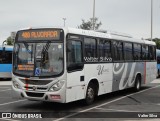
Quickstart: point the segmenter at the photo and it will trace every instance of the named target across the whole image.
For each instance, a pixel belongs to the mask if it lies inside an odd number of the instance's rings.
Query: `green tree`
[[[154,38],[153,40],[156,44],[157,49],[160,49],[160,39],[158,38]]]
[[[6,41],[7,45],[13,45],[14,41],[11,37],[12,36],[9,36]]]
[[[77,27],[79,28],[87,30],[92,30],[93,28],[93,18],[91,18],[87,21],[86,22],[83,18],[82,20],[82,24],[79,26]],[[99,22],[98,23],[98,18],[96,18],[94,19],[94,23],[95,27],[94,25],[95,30],[100,29],[98,28],[102,25],[101,21]]]

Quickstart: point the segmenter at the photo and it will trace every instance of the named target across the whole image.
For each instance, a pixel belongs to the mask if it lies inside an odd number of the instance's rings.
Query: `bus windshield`
[[[47,77],[52,76],[56,76],[62,73],[63,69],[63,43],[57,43],[49,41],[48,42],[38,43],[29,43],[25,42],[21,43],[15,43],[14,54],[13,53],[14,57],[13,63],[14,63],[13,69],[13,73],[23,76],[32,77],[30,76]]]

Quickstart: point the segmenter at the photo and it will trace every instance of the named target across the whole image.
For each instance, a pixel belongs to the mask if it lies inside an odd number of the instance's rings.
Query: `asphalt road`
[[[155,80],[151,83],[142,87],[142,88],[139,92],[135,92],[130,89],[112,93],[101,96],[100,96],[96,99],[95,103],[89,106],[85,106],[82,101],[78,101],[66,104],[52,103],[44,103],[40,101],[29,101],[25,99],[16,96],[14,91],[12,91],[11,86],[11,82],[9,81],[0,81],[0,110],[1,114],[0,115],[2,115],[2,113],[11,113],[12,116],[14,116],[14,119],[3,119],[1,118],[0,120],[5,121],[19,121],[23,120],[30,121],[54,121],[52,120],[59,121],[63,120],[72,121],[79,121],[83,120],[88,121],[99,120],[104,121],[102,120],[113,121],[121,121],[125,120],[128,121],[137,120],[154,121],[158,121],[160,120],[160,79],[156,79],[158,80]],[[30,118],[30,119],[25,118],[26,115],[29,116],[33,114],[38,114],[37,117],[42,117],[42,119],[34,119]],[[19,118],[16,118],[16,116],[24,116],[23,119]],[[159,117],[159,118],[156,118],[156,116]]]

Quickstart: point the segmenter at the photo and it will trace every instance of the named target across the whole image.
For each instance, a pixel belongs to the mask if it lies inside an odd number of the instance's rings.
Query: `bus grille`
[[[43,97],[44,95],[44,93],[36,93],[30,92],[26,92],[27,96],[32,97]]]
[[[24,79],[19,79],[25,84],[38,85],[46,85],[52,81],[53,80],[27,80],[27,81]]]
[[[36,90],[46,91],[48,87],[36,87]],[[35,91],[33,88],[33,86],[27,86],[29,87],[25,86],[24,87],[24,88],[30,90],[34,90]]]

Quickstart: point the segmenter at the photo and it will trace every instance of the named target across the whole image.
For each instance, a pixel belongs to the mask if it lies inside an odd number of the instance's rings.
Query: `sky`
[[[93,0],[0,0],[0,44],[9,37],[11,32],[16,31],[20,29],[31,27],[46,27],[63,26],[64,22],[63,18],[67,18],[65,22],[66,27],[71,27],[76,28],[82,23],[82,19],[86,20],[86,21],[93,17]],[[147,39],[145,38],[150,38],[151,34],[151,0],[95,0],[96,4],[95,5],[95,15],[102,23],[100,29],[105,30],[110,30],[129,34],[136,38],[140,39],[142,38]],[[160,38],[160,0],[153,0],[153,38]]]

